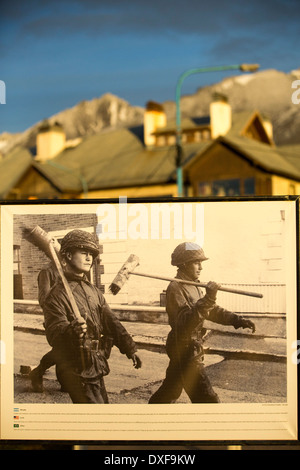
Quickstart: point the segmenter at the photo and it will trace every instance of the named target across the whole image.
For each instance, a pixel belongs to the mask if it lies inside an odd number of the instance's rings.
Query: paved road
[[[207,370],[214,388],[223,403],[245,402],[249,403],[254,402],[286,402],[286,366],[284,362],[268,361],[226,360],[221,356],[208,354],[205,359]],[[163,379],[168,360],[167,356],[163,353],[140,350],[143,366],[139,371],[134,369],[131,361],[119,353],[118,349],[113,348],[110,360],[111,373],[106,378],[106,384],[109,395],[110,403],[147,403],[150,396],[159,386]],[[37,365],[40,359],[49,349],[45,336],[28,333],[20,331],[15,331],[15,353],[14,362],[15,384],[15,401],[19,403],[71,403],[68,394],[61,392],[60,387],[56,379],[54,366],[44,375],[44,393],[33,393],[28,377],[20,375],[20,366],[25,364],[33,367]],[[178,401],[182,403],[189,401],[184,392]]]

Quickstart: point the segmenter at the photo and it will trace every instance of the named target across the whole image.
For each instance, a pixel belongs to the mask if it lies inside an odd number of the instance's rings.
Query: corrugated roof
[[[218,140],[227,144],[227,145],[243,154],[255,164],[270,172],[296,179],[300,179],[300,168],[298,168],[279,152],[276,147],[257,141],[253,139],[241,136],[232,136],[228,137],[226,136],[219,139]]]
[[[4,157],[0,164],[0,198],[4,199],[12,188],[17,184],[20,179],[30,167],[32,162],[32,157],[29,151],[22,147],[16,147],[10,154]]]
[[[300,171],[300,145],[298,144],[294,144],[296,145],[291,145],[281,146],[277,148],[278,152],[286,159],[295,167]]]
[[[116,131],[85,138],[76,148],[65,150],[55,158],[45,163],[35,163],[35,167],[48,179],[54,181],[56,186],[62,191],[82,191],[84,184],[86,189],[91,190],[149,184],[157,184],[175,181],[175,173],[176,167],[175,163],[176,151],[175,147],[159,147],[151,150],[144,147],[141,141],[127,129],[121,129]],[[199,144],[189,144],[184,147],[183,160],[193,157],[200,148]]]
[[[252,111],[240,111],[242,112],[234,113],[232,116],[232,124],[230,129],[227,134],[227,136],[231,136],[242,135],[243,131],[245,130],[252,120],[256,114],[256,112]]]
[[[58,191],[63,192],[72,192],[76,193],[84,190],[84,183],[81,175],[77,168],[76,168],[71,165],[68,166],[59,164],[60,163],[50,160],[46,163],[33,162],[33,167],[51,183]]]

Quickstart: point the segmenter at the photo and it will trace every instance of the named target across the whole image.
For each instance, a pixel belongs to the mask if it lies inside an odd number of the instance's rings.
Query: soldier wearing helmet
[[[116,345],[122,353],[132,360],[135,368],[141,368],[141,362],[134,341],[113,313],[100,290],[90,283],[87,276],[95,259],[99,253],[99,247],[97,239],[91,234],[82,230],[73,230],[64,237],[61,243],[60,255],[63,261],[65,276],[69,284],[81,315],[80,320],[75,316],[65,289],[62,282],[57,283],[51,290],[44,303],[45,326],[47,339],[54,350],[57,376],[64,390],[68,392],[73,403],[107,403],[108,399],[103,377],[109,373],[108,359],[112,345]]]
[[[203,357],[204,353],[203,346],[203,338],[206,332],[203,326],[205,319],[225,325],[231,325],[235,328],[250,328],[255,332],[255,325],[250,321],[244,319],[240,316],[221,307],[216,304],[217,291],[221,285],[211,281],[207,284],[205,296],[199,286],[196,286],[172,281],[169,285],[166,292],[166,309],[171,329],[167,339],[166,348],[169,359],[169,363],[164,380],[161,386],[150,398],[149,403],[171,403],[176,401],[184,389],[192,403],[216,403],[220,401],[218,396],[213,389],[204,367]],[[208,259],[205,255],[202,247],[194,243],[184,242],[176,247],[171,256],[171,264],[178,268],[176,277],[181,280],[198,281],[202,268],[202,263]]]
[[[66,253],[70,253],[76,250],[84,250],[89,251],[92,255],[94,260],[99,254],[99,245],[97,240],[94,235],[88,232],[78,229],[76,229],[71,231],[65,235],[61,242],[60,255],[65,258]]]

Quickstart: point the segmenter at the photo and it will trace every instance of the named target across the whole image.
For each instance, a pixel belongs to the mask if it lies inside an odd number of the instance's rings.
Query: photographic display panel
[[[67,201],[1,204],[1,439],[13,440],[122,441],[184,441],[298,440],[298,394],[297,383],[298,349],[297,326],[298,291],[298,198],[219,200],[132,200],[122,197],[116,200]],[[46,275],[50,284],[47,292],[42,292],[42,280]]]

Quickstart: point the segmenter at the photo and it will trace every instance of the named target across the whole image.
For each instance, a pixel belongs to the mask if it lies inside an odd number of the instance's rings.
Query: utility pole
[[[230,70],[239,70],[243,72],[254,72],[258,70],[259,66],[258,64],[240,64],[236,65],[219,66],[200,68],[190,69],[181,74],[178,80],[176,87],[176,94],[175,98],[176,106],[176,158],[177,180],[177,196],[182,198],[183,194],[183,184],[182,165],[183,161],[182,156],[182,141],[181,118],[180,101],[182,84],[187,77],[193,74],[212,72],[219,72]]]

